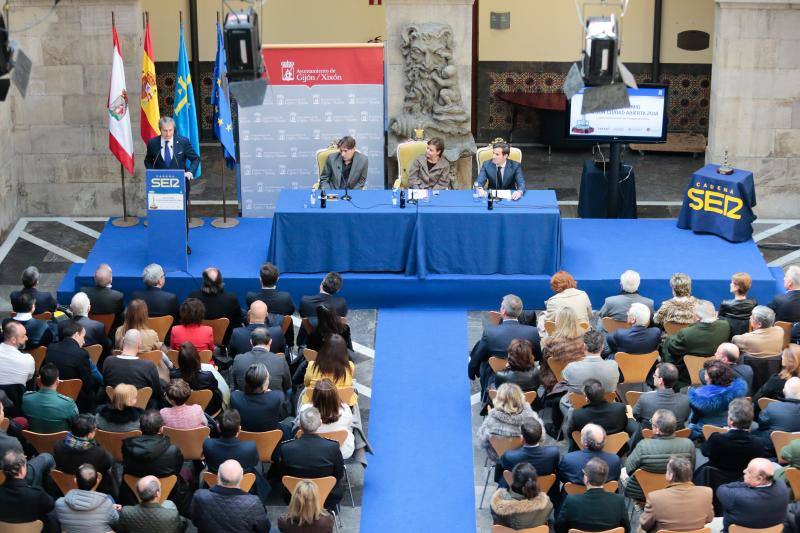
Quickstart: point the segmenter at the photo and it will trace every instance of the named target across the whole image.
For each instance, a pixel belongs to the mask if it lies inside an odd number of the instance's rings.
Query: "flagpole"
[[[222,218],[215,218],[211,223],[212,227],[223,229],[229,229],[238,226],[239,222],[236,218],[227,219],[227,211],[225,173],[224,171],[226,164],[225,146],[221,146],[222,159],[221,162],[221,176],[222,198],[222,208],[223,214]],[[218,10],[217,15],[217,23],[220,24],[220,13]]]
[[[129,218],[127,211],[127,205],[124,166],[120,161],[120,170],[122,193],[123,213],[123,217],[112,220],[112,225],[116,227],[132,227],[138,225],[139,221],[138,217],[133,216]],[[115,16],[112,10],[112,28],[115,27]]]

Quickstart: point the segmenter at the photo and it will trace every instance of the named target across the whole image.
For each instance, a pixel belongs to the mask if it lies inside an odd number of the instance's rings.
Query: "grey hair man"
[[[794,323],[800,321],[800,266],[796,265],[792,265],[785,270],[784,277],[784,287],[787,291],[787,294],[776,295],[772,301],[767,306],[775,311],[776,316],[775,320],[778,321]]]
[[[112,289],[113,276],[111,267],[107,263],[102,263],[96,269],[94,275],[94,286],[82,286],[80,291],[86,294],[90,302],[92,313],[97,314],[114,314],[114,319],[110,331],[114,331],[118,326],[122,324],[124,317],[124,296],[122,292]]]
[[[594,458],[602,459],[609,466],[609,480],[618,480],[621,472],[621,462],[617,455],[603,451],[606,435],[602,427],[593,423],[588,423],[581,430],[581,450],[570,452],[562,456],[557,471],[559,480],[563,483],[571,482],[577,484],[583,484],[583,470],[588,461]]]
[[[731,329],[729,323],[724,320],[718,320],[713,304],[704,300],[697,300],[695,307],[695,315],[697,322],[686,327],[674,334],[668,335],[663,343],[661,351],[662,360],[676,364],[680,371],[679,387],[689,384],[690,378],[683,362],[684,355],[689,354],[701,356],[713,356],[719,345],[729,340],[731,336]]]
[[[713,467],[728,473],[733,477],[739,477],[741,472],[752,458],[765,456],[766,452],[763,439],[758,435],[752,435],[751,428],[754,417],[752,403],[745,398],[736,398],[729,403],[727,415],[727,421],[728,431],[724,433],[712,433],[701,446],[701,453],[708,458],[708,463],[700,468]],[[699,469],[697,474],[702,474]]]
[[[38,285],[40,276],[38,268],[29,265],[23,272],[21,276],[22,289],[11,292],[9,298],[13,306],[17,303],[18,299],[21,294],[29,294],[34,297],[35,303],[35,308],[37,313],[50,312],[56,312],[57,303],[53,295],[48,292],[38,290]]]
[[[750,320],[751,331],[733,337],[732,342],[744,353],[758,357],[774,356],[780,354],[784,345],[784,329],[774,325],[776,314],[770,307],[759,305],[752,310]]]
[[[287,393],[292,388],[291,371],[285,357],[278,357],[272,350],[273,339],[269,328],[263,327],[252,329],[249,336],[252,347],[249,351],[236,355],[231,370],[231,378],[233,382],[234,389],[244,390],[246,385],[246,373],[252,364],[262,364],[266,366],[270,375],[269,385],[270,389]],[[282,333],[277,333],[279,341],[283,340]]]
[[[627,321],[627,312],[632,303],[640,303],[646,306],[652,315],[654,308],[654,301],[639,294],[640,276],[635,270],[627,270],[620,275],[620,284],[621,290],[620,294],[612,296],[606,298],[604,303],[599,312],[599,316],[603,318],[608,317],[618,321]]]
[[[796,432],[800,430],[800,378],[796,377],[791,377],[786,382],[783,389],[784,399],[783,401],[769,403],[760,413],[758,420],[760,430],[767,434],[772,431]],[[782,450],[774,450],[778,453]]]
[[[152,317],[157,317],[171,315],[177,321],[179,314],[178,315],[179,304],[177,296],[163,289],[165,285],[166,281],[164,270],[159,264],[151,263],[145,267],[142,274],[142,278],[145,289],[133,292],[131,296],[131,300],[139,299],[147,303],[148,315]]]
[[[616,352],[623,352],[631,354],[645,354],[656,350],[661,341],[661,332],[658,327],[649,327],[652,314],[650,309],[644,304],[639,302],[632,302],[627,312],[626,318],[629,328],[620,328],[607,336],[607,349],[611,358],[615,357]]]
[[[672,456],[667,464],[666,471],[667,488],[661,490],[651,491],[648,495],[645,508],[640,518],[640,531],[648,533],[654,533],[661,530],[669,530],[688,531],[701,529],[714,518],[713,499],[713,493],[711,488],[703,486],[696,486],[692,483],[693,465],[687,458],[680,456]]]
[[[184,521],[180,516],[174,502],[165,499],[161,504],[162,490],[159,479],[154,476],[146,476],[137,481],[136,490],[140,500],[139,505],[123,507],[119,513],[119,521],[116,529],[123,531],[155,531],[169,533],[182,533],[185,529]]]
[[[29,475],[28,471],[39,456],[32,459],[29,465],[20,446],[18,449],[7,449],[0,459],[6,479],[5,483],[0,486],[0,515],[4,522],[22,523],[41,520],[49,527],[45,531],[57,531],[55,520],[48,517],[54,507],[54,500],[39,486],[32,486],[28,480]],[[49,458],[52,465],[54,464],[50,455],[45,453]]]

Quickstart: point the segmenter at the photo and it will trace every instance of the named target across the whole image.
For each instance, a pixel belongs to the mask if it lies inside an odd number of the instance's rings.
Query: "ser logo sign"
[[[150,179],[151,188],[157,189],[164,188],[180,188],[180,182],[179,178],[169,177],[154,177]]]
[[[726,187],[718,186],[711,184],[697,182],[694,187],[688,189],[687,194],[689,201],[689,207],[694,210],[720,214],[726,217],[736,220],[741,219],[740,211],[743,206],[743,202],[741,198],[726,193],[733,192]]]

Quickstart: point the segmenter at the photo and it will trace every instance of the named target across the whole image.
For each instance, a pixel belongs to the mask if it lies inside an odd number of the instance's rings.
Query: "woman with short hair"
[[[490,437],[494,436],[505,437],[512,437],[521,436],[521,425],[527,422],[536,421],[544,428],[544,423],[525,400],[523,393],[517,384],[506,383],[497,388],[497,394],[494,400],[494,408],[489,411],[481,426],[478,430],[476,436],[478,443],[486,452],[492,462],[497,463],[499,459],[490,441]]]
[[[205,306],[201,301],[195,298],[187,298],[181,305],[179,309],[180,320],[181,324],[173,327],[170,336],[170,348],[177,350],[181,344],[188,341],[192,343],[197,350],[214,350],[215,347],[214,342],[213,329],[209,326],[203,324],[205,313]]]
[[[746,396],[748,387],[746,382],[742,378],[737,378],[729,366],[710,357],[704,364],[705,374],[705,385],[695,388],[689,388],[688,397],[692,412],[688,426],[692,431],[691,439],[702,438],[702,428],[706,423],[723,427],[727,424],[729,403],[734,399]]]
[[[545,492],[541,491],[538,485],[538,476],[535,467],[526,462],[516,464],[512,471],[512,481],[509,488],[498,488],[491,498],[490,507],[493,520],[493,524],[505,526],[515,530],[531,528],[549,523],[548,518],[553,509],[553,505]]]
[[[104,405],[99,408],[95,419],[97,428],[104,431],[115,432],[125,432],[139,429],[139,419],[144,411],[136,406],[138,397],[138,391],[133,385],[121,383],[114,388],[111,396],[110,403]]]
[[[695,312],[697,300],[691,293],[691,279],[687,274],[681,273],[674,273],[670,279],[670,285],[672,290],[673,298],[664,301],[654,315],[653,320],[654,323],[662,326],[666,322],[671,322],[679,324],[692,324],[696,321]]]
[[[543,319],[539,321],[539,329],[542,336],[548,336],[544,326],[546,321],[555,321],[559,311],[566,307],[573,310],[579,322],[590,324],[593,316],[591,302],[586,292],[578,289],[576,281],[572,275],[565,271],[558,271],[551,277],[550,284],[554,294],[545,301],[545,311]]]
[[[718,314],[719,318],[725,319],[731,326],[732,336],[747,333],[749,328],[749,322],[752,310],[758,305],[756,299],[747,297],[747,294],[751,287],[752,283],[752,279],[750,275],[744,272],[734,273],[731,278],[730,291],[733,295],[733,298],[721,301]]]
[[[335,525],[334,519],[322,506],[316,484],[307,479],[302,479],[297,485],[294,490],[286,513],[278,518],[278,528],[281,533],[332,533]]]
[[[446,190],[454,188],[455,178],[454,167],[443,155],[445,145],[442,139],[435,137],[427,142],[425,154],[418,156],[411,164],[408,169],[408,189],[416,189]]]
[[[540,384],[540,375],[538,370],[534,364],[534,358],[532,348],[532,344],[527,339],[513,339],[509,345],[507,352],[507,364],[505,368],[494,375],[494,386],[489,388],[496,388],[505,383],[513,383],[518,385],[525,392],[537,390]]]
[[[164,426],[176,429],[195,429],[207,425],[207,420],[202,408],[198,405],[185,405],[192,392],[188,383],[182,379],[178,378],[170,381],[166,389],[166,398],[171,407],[163,408],[159,410],[164,422]]]

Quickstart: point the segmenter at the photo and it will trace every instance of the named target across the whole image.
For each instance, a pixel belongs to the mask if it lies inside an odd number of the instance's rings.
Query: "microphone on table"
[[[349,190],[348,183],[349,180],[345,180],[344,187],[344,195],[340,198],[344,201],[349,201],[352,199],[348,191]]]

